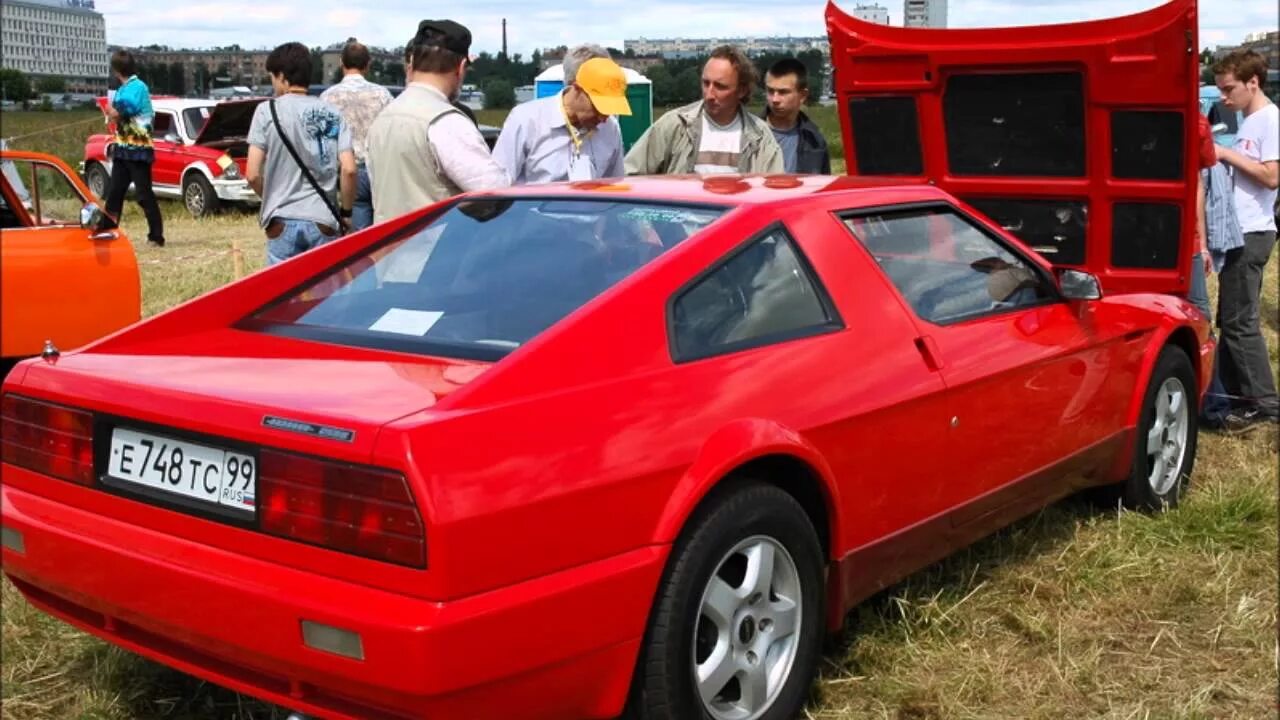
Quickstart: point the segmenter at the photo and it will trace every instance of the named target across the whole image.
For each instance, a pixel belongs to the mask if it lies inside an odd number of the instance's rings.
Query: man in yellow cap
[[[564,88],[559,94],[517,105],[507,118],[493,151],[494,158],[516,185],[620,177],[625,174],[623,144],[620,128],[614,116],[632,114],[626,96],[626,80],[623,70],[598,46],[584,45],[567,52],[564,63]]]

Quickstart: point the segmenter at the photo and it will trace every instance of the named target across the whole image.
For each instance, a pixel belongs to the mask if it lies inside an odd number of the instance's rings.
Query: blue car
[[[1199,99],[1200,111],[1208,118],[1210,125],[1216,128],[1214,135],[1214,142],[1225,147],[1230,147],[1234,144],[1235,136],[1243,119],[1243,114],[1238,110],[1232,111],[1221,102],[1221,95],[1217,87],[1212,85],[1202,85],[1199,90]]]

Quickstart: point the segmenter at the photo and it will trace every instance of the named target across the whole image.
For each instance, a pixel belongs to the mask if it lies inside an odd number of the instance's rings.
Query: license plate
[[[252,513],[256,508],[256,462],[252,455],[122,428],[115,428],[112,434],[107,476],[129,484],[180,496],[211,505]]]

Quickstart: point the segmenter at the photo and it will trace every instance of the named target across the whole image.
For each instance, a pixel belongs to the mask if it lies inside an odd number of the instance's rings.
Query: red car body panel
[[[445,202],[311,250],[58,359],[23,363],[4,383],[3,392],[92,411],[100,433],[117,422],[211,443],[285,451],[401,473],[425,528],[426,568],[408,567],[351,555],[160,506],[100,486],[83,487],[7,463],[0,464],[0,520],[24,542],[3,545],[4,571],[33,604],[103,638],[219,684],[325,717],[609,718],[622,710],[654,598],[674,542],[703,499],[731,478],[774,472],[807,496],[829,562],[827,624],[835,628],[851,605],[961,545],[1079,488],[1117,481],[1130,471],[1142,395],[1161,349],[1174,344],[1192,357],[1201,394],[1208,383],[1214,346],[1204,318],[1186,301],[1169,295],[1116,294],[1089,301],[1055,300],[945,325],[918,318],[869,250],[846,227],[842,214],[897,207],[951,206],[1048,274],[1052,266],[1010,234],[923,179],[777,177],[672,177],[517,188],[490,196],[719,204],[727,213],[495,362],[466,361],[283,337],[242,328],[245,317],[366,249],[449,208]],[[832,331],[695,360],[673,356],[667,306],[690,282],[750,239],[773,227],[784,227],[824,288],[843,325]],[[305,619],[359,633],[362,661],[316,651],[302,640]],[[265,415],[334,426],[354,434],[344,443],[267,427]]]
[[[1062,264],[1085,268],[1099,277],[1106,292],[1187,292],[1194,241],[1197,166],[1187,159],[1176,174],[1160,179],[1119,176],[1113,147],[1149,143],[1158,155],[1195,158],[1199,70],[1197,0],[1176,0],[1139,14],[1090,22],[1029,27],[940,30],[890,27],[858,20],[829,3],[826,14],[849,173],[861,173],[850,103],[855,99],[894,97],[912,98],[919,125],[901,132],[917,137],[922,149],[922,169],[905,175],[927,180],[965,200],[1022,200],[1077,201],[1085,204],[1085,258]],[[951,166],[945,117],[948,93],[958,77],[1063,72],[1082,76],[1084,169],[1079,175],[1058,177],[966,173]],[[1115,203],[1163,203],[1179,207],[1180,229],[1170,233],[1179,240],[1174,267],[1145,268],[1115,265],[1112,244],[1131,241],[1123,230],[1115,230]],[[1166,112],[1183,117],[1173,137],[1115,137],[1115,115],[1125,112]],[[989,122],[1002,123],[1009,118],[993,117]]]

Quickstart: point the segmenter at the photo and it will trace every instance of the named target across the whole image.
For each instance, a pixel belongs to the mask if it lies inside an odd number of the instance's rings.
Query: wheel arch
[[[1200,366],[1201,346],[1193,329],[1186,325],[1169,326],[1157,329],[1157,341],[1151,342],[1142,359],[1141,371],[1126,414],[1126,427],[1136,427],[1141,415],[1143,400],[1160,354],[1166,347],[1174,347],[1186,353],[1196,380],[1196,396],[1198,409],[1201,395],[1207,384],[1206,371]]]
[[[704,444],[700,454],[673,490],[655,531],[654,541],[661,544],[674,543],[693,516],[746,480],[762,481],[776,486],[794,497],[810,518],[818,535],[825,561],[829,562],[835,553],[839,534],[838,491],[829,468],[819,452],[799,434],[770,421],[756,419],[737,422],[716,433]]]
[[[180,185],[185,184],[192,173],[200,173],[211,185],[215,179],[205,162],[201,160],[196,160],[184,167],[180,176]]]
[[[1204,360],[1205,348],[1199,341],[1196,331],[1188,325],[1171,324],[1156,328],[1156,340],[1150,343],[1142,358],[1140,371],[1125,418],[1124,427],[1134,433],[1138,432],[1144,400],[1160,354],[1167,348],[1174,347],[1187,354],[1197,386],[1195,393],[1196,405],[1195,409],[1198,413],[1203,393],[1207,388],[1212,367],[1212,352]],[[1135,450],[1133,442],[1125,442],[1122,449],[1113,460],[1106,477],[1116,482],[1125,478],[1133,461]]]

